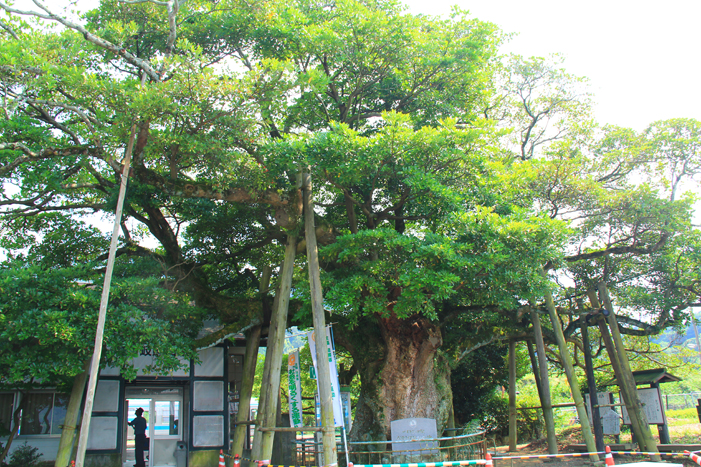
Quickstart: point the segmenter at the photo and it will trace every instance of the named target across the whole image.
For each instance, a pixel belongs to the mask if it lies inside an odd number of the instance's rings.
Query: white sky
[[[701,0],[669,0],[663,1],[637,0],[591,0],[584,2],[560,0],[402,0],[413,14],[448,15],[453,4],[470,11],[475,18],[495,23],[505,32],[518,34],[501,50],[527,56],[547,56],[556,52],[565,57],[565,67],[569,73],[589,78],[596,105],[596,118],[600,124],[609,123],[641,130],[654,121],[680,117],[701,119],[701,87],[698,79],[701,73]],[[96,0],[73,0],[81,10],[96,4]],[[46,4],[56,7],[65,4],[67,0],[46,0]],[[17,0],[17,6],[32,8],[31,0]]]
[[[641,130],[654,121],[680,117],[701,119],[701,91],[699,79],[701,72],[701,0],[638,1],[622,0],[591,0],[584,2],[555,0],[404,0],[411,12],[438,15],[448,14],[452,5],[468,10],[478,19],[492,22],[508,33],[519,33],[501,50],[527,56],[546,56],[557,52],[565,57],[564,66],[569,73],[589,78],[596,105],[596,118],[600,124],[609,123]]]

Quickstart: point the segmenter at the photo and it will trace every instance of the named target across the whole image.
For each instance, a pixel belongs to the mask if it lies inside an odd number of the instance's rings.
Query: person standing
[[[135,455],[136,463],[134,467],[145,467],[144,456],[144,451],[147,449],[146,444],[147,440],[146,433],[147,424],[146,420],[142,415],[144,411],[142,408],[138,408],[135,412],[136,417],[132,421],[128,423],[134,430],[135,440]]]

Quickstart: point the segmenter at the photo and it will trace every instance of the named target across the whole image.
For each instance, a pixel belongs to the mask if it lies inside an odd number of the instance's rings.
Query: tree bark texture
[[[401,320],[390,314],[387,318],[377,316],[366,318],[353,330],[337,334],[337,341],[351,352],[362,383],[352,431],[350,437],[352,441],[383,440],[391,439],[390,421],[408,418],[432,418],[436,420],[439,436],[447,424],[453,406],[448,364],[438,352],[443,340],[440,327],[420,315]]]

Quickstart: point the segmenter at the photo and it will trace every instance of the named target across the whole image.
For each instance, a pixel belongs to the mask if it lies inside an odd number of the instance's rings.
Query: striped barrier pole
[[[689,456],[696,464],[701,465],[701,458],[696,453],[687,451],[684,451],[684,454]]]

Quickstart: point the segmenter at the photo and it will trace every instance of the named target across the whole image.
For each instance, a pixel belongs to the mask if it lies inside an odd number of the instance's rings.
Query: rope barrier
[[[371,464],[364,464],[350,463],[348,467],[458,467],[472,465],[483,465],[490,466],[492,460],[540,459],[551,458],[582,457],[586,457],[594,455],[605,455],[607,460],[606,465],[614,465],[607,461],[611,455],[637,455],[650,456],[689,457],[701,467],[701,457],[697,454],[701,451],[691,453],[688,451],[667,453],[632,451],[611,451],[607,445],[607,450],[603,452],[569,453],[557,454],[528,455],[518,456],[492,456],[488,453],[485,459],[454,461],[411,463]],[[255,460],[223,453],[224,457],[255,463],[259,467],[296,467],[298,466],[271,465],[269,460]],[[303,466],[306,467],[337,467],[338,464],[332,464],[327,466]]]
[[[670,452],[672,453],[655,452],[651,452],[629,451],[613,451],[612,454],[617,455],[621,454],[624,455],[634,455],[657,456],[678,456],[683,457],[685,453],[678,453]]]
[[[493,459],[511,460],[522,459],[562,458],[565,457],[584,457],[594,455],[606,455],[608,452],[587,452],[585,453],[569,453],[559,454],[537,455],[511,456],[492,456]],[[628,451],[612,451],[611,454],[616,455],[635,455],[654,456],[659,455],[659,456],[682,457],[686,454],[681,452],[674,453],[650,452]]]
[[[488,462],[484,459],[477,459],[479,460],[455,461],[436,462],[416,463],[408,463],[386,464],[354,464],[348,467],[453,467],[471,465],[483,465]]]
[[[241,461],[245,461],[256,464],[256,466],[275,467],[300,467],[296,466],[276,465],[270,464],[270,460],[256,460],[239,456],[233,456],[227,453],[222,453],[223,457],[227,458],[234,459],[236,465]],[[338,465],[337,463],[333,463],[325,466],[305,465],[301,467],[337,467]]]
[[[553,458],[576,457],[584,457],[588,456],[602,454],[606,454],[603,452],[592,452],[590,453],[570,453],[558,454],[536,455],[514,456],[494,456],[491,458],[495,460],[500,459],[505,460],[526,459],[536,459]]]

